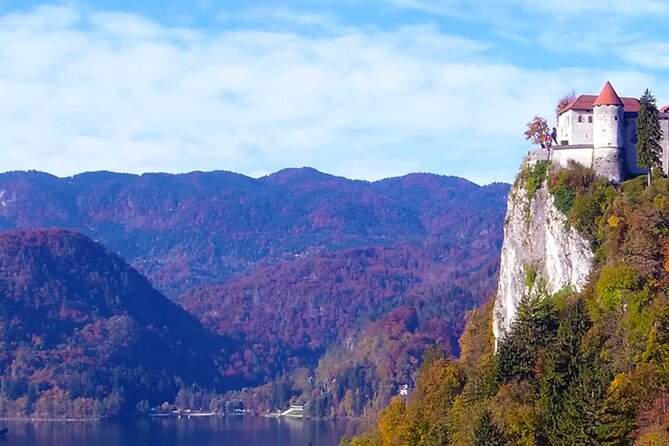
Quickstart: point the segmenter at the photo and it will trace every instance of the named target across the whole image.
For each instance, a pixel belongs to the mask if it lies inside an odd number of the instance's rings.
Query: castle
[[[591,167],[600,175],[608,177],[610,181],[618,183],[632,176],[648,172],[637,165],[636,134],[636,120],[641,104],[637,98],[620,97],[608,81],[598,96],[590,95],[581,95],[560,110],[558,116],[557,134],[553,145],[530,153],[530,161],[549,160],[560,166],[565,167],[572,161]],[[660,124],[663,136],[660,143],[662,148],[661,164],[665,174],[669,173],[669,106],[660,108]]]

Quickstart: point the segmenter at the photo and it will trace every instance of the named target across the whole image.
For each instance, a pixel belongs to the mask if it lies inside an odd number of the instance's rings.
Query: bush
[[[576,197],[576,191],[566,186],[558,186],[550,190],[554,198],[554,203],[557,209],[565,215],[567,214],[574,204]]]
[[[520,175],[524,178],[525,184],[525,188],[529,195],[533,195],[541,186],[546,179],[549,165],[549,161],[540,161],[530,167],[525,169]]]
[[[598,304],[603,310],[611,310],[618,307],[622,304],[625,294],[639,290],[642,285],[642,281],[634,270],[628,266],[623,264],[608,266],[603,268],[595,285],[595,292]]]
[[[537,269],[535,265],[526,265],[525,268],[525,285],[529,292],[530,291],[531,291],[535,284],[538,273]]]
[[[616,189],[608,184],[605,178],[597,178],[593,170],[576,163],[572,163],[569,168],[556,170],[551,176],[548,183],[548,190],[553,195],[556,208],[566,216],[569,224],[574,227],[591,242],[593,249],[597,248],[601,245],[602,237],[602,218],[610,206],[616,194]]]

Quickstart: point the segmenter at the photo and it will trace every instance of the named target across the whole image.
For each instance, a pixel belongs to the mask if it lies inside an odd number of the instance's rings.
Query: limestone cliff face
[[[501,258],[500,274],[493,318],[493,329],[496,339],[500,338],[509,328],[515,317],[519,302],[526,296],[535,296],[541,293],[548,294],[556,293],[566,287],[571,287],[580,292],[586,284],[593,260],[593,255],[588,241],[573,228],[569,228],[566,217],[555,207],[552,196],[543,185],[532,195],[525,188],[524,182],[518,180],[509,194]]]

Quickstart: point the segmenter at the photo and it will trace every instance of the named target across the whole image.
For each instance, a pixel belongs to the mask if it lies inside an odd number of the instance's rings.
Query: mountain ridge
[[[434,222],[434,218],[449,214],[456,218],[455,208],[472,206],[467,195],[486,204],[482,207],[499,209],[505,196],[504,186],[478,186],[468,181],[430,174],[420,174],[372,182],[346,179],[303,168],[286,170],[258,179],[224,171],[137,175],[102,172],[85,173],[65,178],[34,171],[0,173],[0,229],[46,227],[65,227],[78,230],[100,241],[125,258],[152,281],[157,288],[173,298],[186,289],[202,284],[222,283],[233,274],[246,271],[262,259],[279,260],[287,253],[297,254],[315,246],[330,250],[345,247],[391,244],[412,238],[420,240],[429,234],[424,225]],[[416,179],[433,179],[432,184],[411,184]],[[276,180],[288,176],[295,179],[282,185]],[[458,183],[457,193],[449,193],[452,181]],[[439,200],[428,198],[433,193]],[[319,181],[307,180],[315,176]]]

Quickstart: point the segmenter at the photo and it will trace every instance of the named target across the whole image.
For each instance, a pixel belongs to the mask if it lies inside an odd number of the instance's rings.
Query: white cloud
[[[664,0],[585,0],[506,0],[502,2],[492,2],[488,0],[385,0],[391,3],[403,7],[419,9],[440,14],[489,20],[492,13],[505,14],[514,9],[519,10],[528,15],[541,14],[549,14],[556,18],[570,16],[581,16],[585,14],[597,14],[591,21],[614,16],[634,17],[661,14],[669,12],[669,6]]]
[[[353,29],[322,37],[292,33],[226,29],[205,31],[165,27],[140,16],[114,13],[86,13],[77,9],[44,7],[26,14],[0,17],[0,148],[0,169],[39,169],[62,175],[101,169],[137,172],[227,169],[249,174],[267,173],[284,167],[308,165],[336,174],[371,179],[421,170],[464,175],[482,181],[513,178],[522,153],[528,149],[521,136],[526,120],[537,111],[550,117],[555,100],[564,92],[586,86],[597,92],[606,79],[628,83],[642,78],[651,89],[654,79],[631,72],[600,73],[592,70],[530,70],[488,60],[491,44],[445,34],[430,26],[405,27],[393,32]]]
[[[311,27],[332,30],[344,30],[345,28],[336,16],[321,12],[319,13],[298,11],[285,7],[278,7],[274,8],[264,7],[251,8],[240,14],[232,15],[228,14],[221,17],[228,22],[236,22],[241,20],[256,23],[261,22],[266,25],[280,25],[284,26],[288,25],[300,27]]]
[[[635,64],[651,68],[660,69],[665,69],[669,68],[669,43],[663,42],[643,42],[645,43],[624,46],[619,49],[619,53],[622,59]]]
[[[669,2],[662,0],[512,0],[499,1],[479,0],[386,0],[386,2],[401,8],[409,8],[449,17],[480,26],[487,26],[492,33],[504,41],[525,44],[524,50],[532,52],[532,45],[540,50],[544,48],[554,52],[571,55],[586,54],[616,58],[619,54],[618,50],[621,46],[635,44],[644,45],[654,33],[657,39],[666,31],[665,17],[669,12]],[[634,58],[623,58],[627,62],[637,63]]]
[[[669,12],[669,7],[664,0],[591,0],[587,1],[577,0],[563,0],[557,1],[545,0],[541,1],[531,0],[512,0],[516,3],[520,4],[527,10],[537,9],[548,13],[557,15],[574,16],[588,14],[595,14],[591,21],[612,16],[616,16],[635,17],[658,14],[663,14]]]

